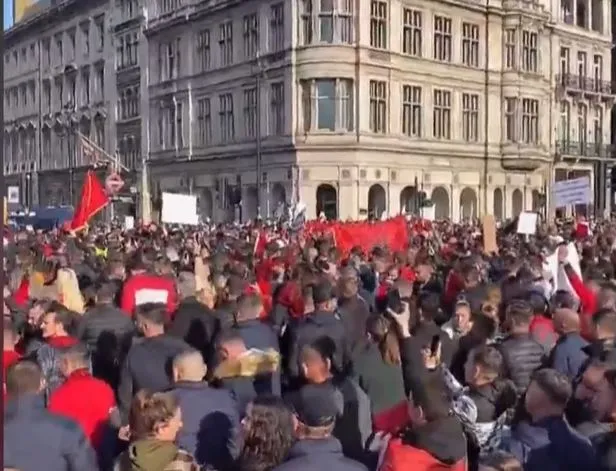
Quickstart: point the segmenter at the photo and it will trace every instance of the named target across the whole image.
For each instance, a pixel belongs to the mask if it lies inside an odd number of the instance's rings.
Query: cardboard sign
[[[484,253],[494,253],[498,254],[499,250],[498,249],[496,234],[496,225],[495,221],[494,216],[490,215],[484,215],[482,222],[482,229],[483,235]]]

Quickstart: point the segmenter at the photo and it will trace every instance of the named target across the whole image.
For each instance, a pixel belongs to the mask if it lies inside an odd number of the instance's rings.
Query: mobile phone
[[[437,355],[436,354],[441,341],[440,340],[440,335],[436,334],[432,338],[430,346],[430,352],[431,356]]]

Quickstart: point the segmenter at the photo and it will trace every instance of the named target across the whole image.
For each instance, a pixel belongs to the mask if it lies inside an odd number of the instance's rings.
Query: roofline
[[[78,0],[60,0],[60,2],[49,6],[40,11],[13,24],[13,26],[4,32],[5,47],[12,39],[20,34],[25,32],[30,28],[35,26],[46,18],[54,14],[62,11],[67,7],[77,3]]]

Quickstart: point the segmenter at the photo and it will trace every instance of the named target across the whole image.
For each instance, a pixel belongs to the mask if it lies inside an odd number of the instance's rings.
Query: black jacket
[[[107,332],[111,333],[118,339],[123,339],[134,334],[135,329],[132,319],[124,312],[118,308],[110,304],[102,304],[89,309],[80,320],[77,329],[76,337],[88,346],[91,351],[95,351],[99,348],[102,334]]]
[[[332,340],[333,356],[333,365],[338,372],[342,372],[346,371],[350,361],[350,355],[345,325],[336,313],[318,311],[305,318],[294,327],[289,326],[291,338],[291,342],[290,355],[288,367],[291,378],[295,378],[299,377],[300,366],[299,362],[302,349],[307,345],[322,337],[328,337]]]
[[[515,406],[517,399],[517,392],[515,386],[512,381],[497,379],[496,381],[477,388],[469,387],[468,395],[473,401],[477,407],[477,417],[476,422],[480,423],[491,422],[500,417],[503,412]]]
[[[370,315],[370,307],[367,301],[358,295],[348,298],[340,298],[338,302],[339,315],[345,327],[351,355],[353,358],[358,353],[358,349],[363,345],[366,337],[366,327],[368,319]]]
[[[519,394],[524,393],[530,383],[532,373],[541,367],[545,360],[545,351],[541,344],[534,340],[530,334],[517,334],[507,336],[499,346],[500,351],[503,356],[505,370],[507,377],[513,381]]]
[[[295,443],[288,454],[286,461],[272,471],[311,471],[315,470],[348,471],[367,471],[366,467],[356,461],[347,458],[343,455],[342,446],[338,440],[332,437],[323,439],[301,440]]]
[[[118,405],[124,422],[126,421],[133,396],[138,391],[145,388],[153,392],[160,392],[168,389],[172,386],[171,375],[172,362],[175,356],[190,349],[189,345],[182,340],[165,334],[156,337],[146,338],[134,343],[130,349],[122,367],[118,392]]]
[[[182,339],[189,345],[195,349],[201,352],[206,361],[213,352],[212,345],[213,339],[218,327],[218,321],[213,312],[200,302],[194,297],[190,297],[182,300],[172,317],[172,321],[167,330],[169,335]]]

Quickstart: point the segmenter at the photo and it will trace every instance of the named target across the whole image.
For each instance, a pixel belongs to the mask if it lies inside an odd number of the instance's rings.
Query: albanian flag
[[[71,231],[78,231],[86,227],[89,220],[108,205],[109,199],[103,187],[93,172],[90,169],[87,173],[82,190],[81,197],[70,225]]]

